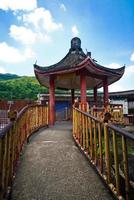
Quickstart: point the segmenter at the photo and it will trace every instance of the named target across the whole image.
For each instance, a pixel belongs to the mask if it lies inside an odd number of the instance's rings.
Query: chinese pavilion
[[[53,125],[55,120],[55,93],[54,95],[55,88],[64,89],[71,89],[72,99],[74,98],[74,90],[76,89],[80,89],[81,93],[81,105],[87,105],[86,98],[86,89],[93,89],[94,91],[94,101],[96,105],[97,99],[97,89],[103,87],[104,95],[104,105],[106,106],[108,103],[108,86],[113,83],[120,79],[124,73],[125,67],[124,65],[123,67],[116,69],[110,69],[105,67],[98,64],[96,60],[92,59],[91,54],[91,52],[84,53],[81,47],[81,40],[77,37],[76,37],[71,40],[71,48],[70,48],[68,53],[67,54],[62,60],[55,64],[50,66],[44,67],[34,64],[34,70],[36,77],[41,85],[42,85],[49,88],[49,116],[50,124]],[[82,106],[83,109],[85,109],[85,106]]]

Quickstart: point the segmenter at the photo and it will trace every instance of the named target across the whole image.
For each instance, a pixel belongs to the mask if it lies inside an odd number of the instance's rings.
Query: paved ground
[[[64,122],[48,129],[39,131],[30,139],[30,143],[27,145],[21,158],[20,163],[15,180],[13,186],[13,191],[11,197],[12,200],[111,200],[113,199],[91,167],[90,166],[86,158],[81,154],[79,150],[76,146],[72,138],[71,131],[71,125]]]

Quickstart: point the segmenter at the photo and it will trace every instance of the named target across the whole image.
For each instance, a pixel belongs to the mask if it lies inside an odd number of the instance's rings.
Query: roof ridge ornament
[[[80,38],[76,37],[74,37],[73,39],[72,37],[71,44],[71,51],[77,50],[81,51],[82,50],[81,46],[81,42]]]

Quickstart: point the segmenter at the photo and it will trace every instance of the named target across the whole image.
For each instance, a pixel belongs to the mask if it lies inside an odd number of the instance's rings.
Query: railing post
[[[2,188],[1,186],[2,194],[3,195],[5,195],[7,190],[6,179],[6,175],[7,161],[7,133],[5,137],[4,135],[4,139],[3,137],[2,141],[3,139],[2,143],[4,144],[2,146],[3,160],[1,168],[2,166],[2,182],[1,180],[2,186],[1,184]]]
[[[129,179],[128,164],[127,150],[127,146],[126,139],[123,135],[122,138],[122,143],[123,157],[124,170],[125,178],[125,188],[126,196],[126,200],[129,200]]]
[[[94,121],[94,132],[93,130],[94,138],[94,162],[96,166],[97,160],[97,136],[96,125],[96,121]]]
[[[80,142],[80,130],[81,124],[80,119],[81,121],[80,116],[80,112],[77,112],[77,119],[78,119],[77,124],[78,126],[77,131],[78,131],[77,136],[78,138],[77,137],[79,144]]]
[[[104,134],[105,148],[105,157],[106,167],[106,171],[107,183],[109,184],[111,180],[111,176],[110,163],[110,156],[109,143],[108,128],[106,124],[104,124]]]
[[[0,199],[3,199],[3,162],[4,158],[3,160],[4,156],[4,144],[3,139],[0,138]]]
[[[85,117],[83,113],[82,115],[82,144],[84,151],[85,149]]]
[[[7,135],[7,148],[6,146],[7,150],[7,155],[6,168],[6,182],[5,180],[6,184],[6,188],[8,188],[10,179],[10,152],[11,140],[10,133],[11,135],[10,130]]]
[[[116,187],[117,193],[119,197],[120,194],[120,187],[119,172],[119,165],[118,154],[117,139],[115,131],[114,130],[112,131],[113,137],[113,143],[114,157],[115,169],[115,173]]]
[[[103,169],[103,161],[102,148],[102,134],[101,129],[101,125],[98,121],[98,133],[99,147],[99,170],[102,175]]]
[[[14,129],[13,127],[10,131],[11,135],[11,141],[10,154],[10,164],[11,162],[10,167],[10,174],[9,172],[10,176],[10,185],[11,185],[13,173],[13,167],[14,161],[13,163],[14,159]]]
[[[73,125],[73,134],[75,137],[76,132],[75,134],[75,110],[72,106],[72,113]]]
[[[93,119],[89,118],[89,123],[90,137],[90,155],[92,161],[93,159],[93,131],[92,120]]]
[[[85,116],[85,123],[86,129],[85,127],[86,131],[85,129],[86,133],[85,134],[86,140],[86,149],[87,153],[89,149],[88,136],[88,118],[89,117]]]

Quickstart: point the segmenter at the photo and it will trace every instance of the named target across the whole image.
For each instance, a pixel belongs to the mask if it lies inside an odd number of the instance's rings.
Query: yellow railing
[[[129,171],[132,157],[134,160],[134,135],[119,128],[109,123],[104,123],[100,120],[85,112],[84,112],[77,108],[73,107],[73,136],[75,140],[79,146],[95,167],[97,171],[102,178],[109,187],[115,196],[119,199],[127,199],[125,200],[133,199],[134,195],[134,182],[130,179],[134,177],[128,176],[133,173]]]
[[[109,112],[111,115],[111,119],[112,123],[117,124],[124,124],[123,108],[123,105],[119,104],[110,104],[107,108],[103,107],[99,107],[93,106],[90,111],[90,115],[91,114],[95,117],[99,118],[101,121],[104,117],[105,112]]]
[[[29,136],[35,131],[41,127],[46,126],[48,126],[48,106],[34,105],[32,106],[28,106],[21,110],[21,111],[18,115],[17,119],[13,122],[12,122],[0,132],[0,199],[6,199],[10,190],[14,174],[15,174],[16,168],[20,153],[22,150],[24,143],[28,141]]]

